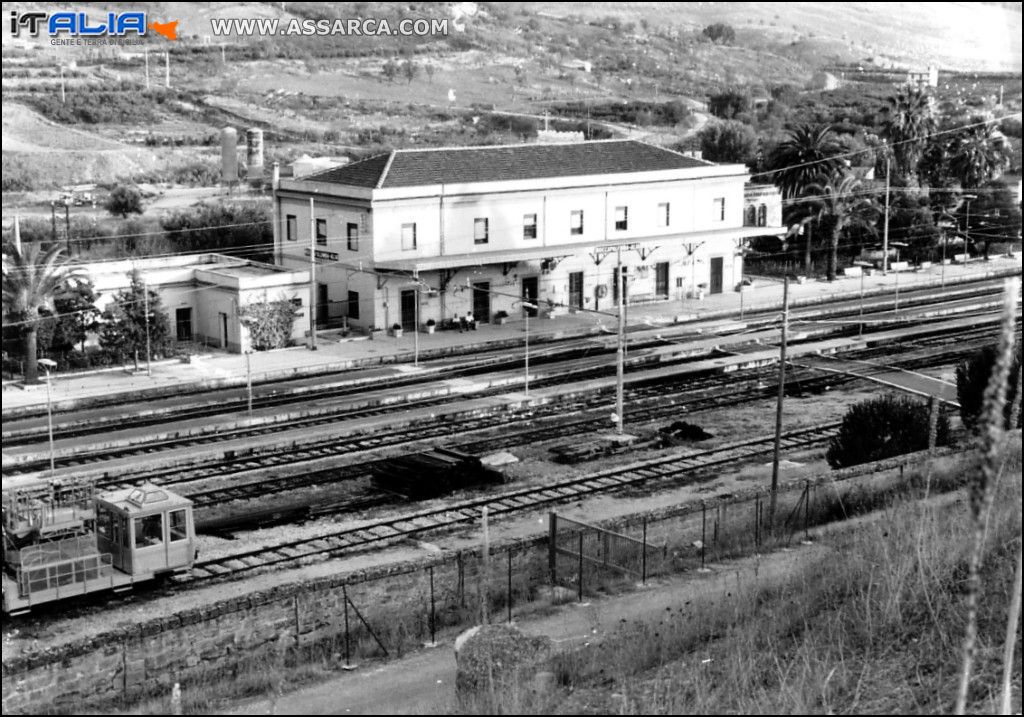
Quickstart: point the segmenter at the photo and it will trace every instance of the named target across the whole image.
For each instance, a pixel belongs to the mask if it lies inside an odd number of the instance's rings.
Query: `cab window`
[[[135,541],[136,548],[158,545],[163,542],[163,518],[162,514],[149,515],[151,516],[138,517],[134,519]]]
[[[174,510],[169,512],[169,525],[170,541],[173,542],[188,539],[186,509]]]

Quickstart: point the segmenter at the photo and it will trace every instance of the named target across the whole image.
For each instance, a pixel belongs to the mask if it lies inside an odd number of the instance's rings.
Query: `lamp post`
[[[966,255],[970,249],[969,233],[970,225],[970,206],[972,201],[976,200],[978,196],[974,194],[964,194],[960,196],[966,203],[966,213],[964,235],[964,254]]]
[[[940,267],[940,287],[944,289],[945,281],[945,268],[947,260],[947,254],[948,236],[949,230],[956,225],[946,219],[939,222],[938,226],[942,232],[942,251]]]
[[[538,311],[538,305],[524,301],[521,306],[524,310],[525,330],[524,378],[524,393],[528,398],[529,394],[529,323],[530,311]]]
[[[867,269],[874,266],[871,262],[863,261],[855,261],[853,265],[860,267],[861,271],[860,276],[860,302],[859,313],[858,334],[858,338],[862,338],[864,306],[864,281]]]
[[[898,319],[899,301],[899,269],[893,272],[895,277],[894,282],[895,291],[894,304],[894,318]],[[896,253],[897,265],[899,262],[899,252],[901,248],[905,248],[909,245],[903,242],[891,242],[890,245],[896,248]]]
[[[251,359],[252,349],[245,351],[246,367],[247,404],[248,417],[251,421],[252,418],[252,407],[253,401],[252,384]]]
[[[55,456],[53,430],[52,411],[51,376],[51,370],[57,366],[56,362],[47,358],[37,359],[37,364],[44,369],[46,374],[47,390],[47,414],[48,430],[49,452],[50,474],[52,480],[55,469]]]

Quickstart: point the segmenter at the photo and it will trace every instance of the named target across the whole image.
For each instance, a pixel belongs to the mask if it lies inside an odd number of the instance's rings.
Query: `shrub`
[[[929,438],[929,404],[902,397],[885,396],[859,403],[851,407],[844,417],[838,434],[831,439],[826,455],[829,465],[838,468],[874,461],[928,448]],[[949,422],[941,412],[937,423],[936,446],[949,444]]]
[[[734,28],[725,23],[716,23],[707,26],[703,29],[702,34],[713,42],[724,44],[730,44],[735,41],[736,34]]]
[[[117,185],[111,192],[103,206],[112,214],[120,216],[124,218],[133,213],[140,214],[143,212],[141,192],[135,186]]]
[[[276,301],[248,304],[239,310],[240,323],[249,331],[251,347],[255,350],[259,351],[287,347],[291,341],[294,324],[298,309],[287,296],[282,296]]]
[[[966,360],[960,363],[956,370],[957,394],[962,422],[967,429],[973,431],[978,430],[978,423],[982,413],[984,401],[984,393],[995,363],[996,350],[994,346],[989,346],[979,350]],[[1014,421],[1011,412],[1017,399],[1018,385],[1021,363],[1021,345],[1017,344],[1014,362],[1011,367],[1004,411],[1005,428],[1010,428]],[[1021,419],[1019,413],[1016,419],[1016,427],[1021,428]]]

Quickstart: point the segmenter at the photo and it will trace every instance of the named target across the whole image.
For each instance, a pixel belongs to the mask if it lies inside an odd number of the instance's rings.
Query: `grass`
[[[966,611],[963,589],[971,540],[971,524],[962,505],[904,499],[886,508],[878,519],[831,540],[832,550],[821,559],[799,567],[782,583],[767,587],[745,586],[726,599],[702,602],[652,624],[643,625],[591,649],[561,658],[554,667],[564,688],[544,700],[525,694],[505,695],[494,710],[569,713],[668,713],[949,712],[953,704]],[[978,634],[980,649],[968,702],[968,712],[994,712],[997,708],[1003,630],[1021,531],[1020,441],[1018,433],[1006,450],[995,511],[989,518]],[[1020,711],[1020,643],[1015,650],[1015,710]]]

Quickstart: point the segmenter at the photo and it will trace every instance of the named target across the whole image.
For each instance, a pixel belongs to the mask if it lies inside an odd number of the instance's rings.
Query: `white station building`
[[[478,322],[489,322],[500,312],[521,317],[525,301],[550,314],[579,310],[613,310],[618,302],[617,268],[620,254],[627,304],[674,301],[733,290],[742,282],[742,250],[749,237],[782,234],[781,199],[775,187],[751,184],[745,165],[715,164],[635,140],[611,140],[580,143],[399,150],[300,178],[281,180],[274,194],[276,263],[293,270],[309,269],[315,256],[317,323],[322,326],[346,322],[355,327],[386,329],[397,323],[408,330],[431,319],[441,325],[470,311]]]

